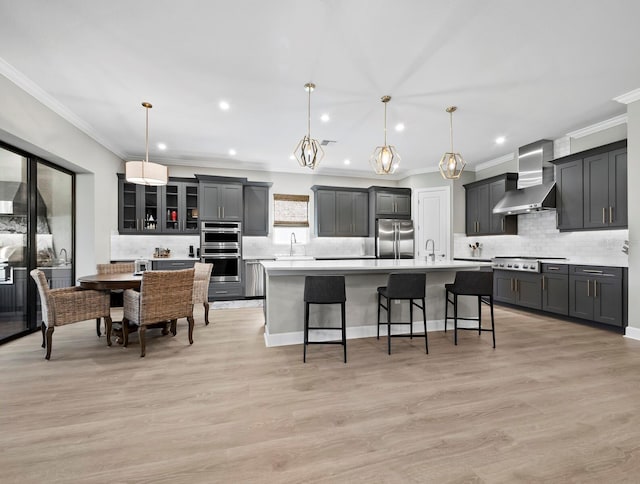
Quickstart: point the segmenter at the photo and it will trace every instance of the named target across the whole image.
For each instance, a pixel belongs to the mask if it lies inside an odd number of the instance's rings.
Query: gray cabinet
[[[315,196],[315,221],[316,233],[318,237],[365,237],[369,235],[368,217],[369,213],[369,195],[366,189],[318,186],[312,186]]]
[[[241,221],[243,216],[243,185],[239,183],[200,183],[200,218],[203,220],[232,220]]]
[[[373,218],[386,218],[411,219],[411,189],[407,188],[397,188],[373,186],[369,188],[369,199],[370,209],[372,210]]]
[[[568,265],[562,264],[550,264],[544,263],[542,266],[542,310],[563,315],[568,315],[569,301],[569,295],[568,290],[569,286],[568,269]]]
[[[181,234],[191,234],[198,233],[198,185],[194,180],[170,178],[167,186],[151,186],[139,185],[127,182],[123,174],[118,174],[118,226],[120,234],[158,234],[162,233]]]
[[[541,285],[541,276],[537,273],[521,273],[514,271],[494,270],[494,298],[496,301],[505,302],[534,309],[541,309],[541,300],[542,296]]]
[[[243,220],[243,236],[268,236],[269,230],[269,189],[272,183],[252,183],[244,185],[243,192],[244,215]]]
[[[517,182],[517,173],[508,173],[498,176],[464,185],[465,191],[465,223],[467,235],[484,235],[517,234],[517,216],[511,215],[493,214],[493,208],[500,201],[507,190],[515,189]]]
[[[198,183],[194,181],[192,182],[170,180],[166,186],[162,187],[161,194],[161,233],[186,234],[192,234],[199,233]]]
[[[118,223],[119,233],[123,234],[160,233],[162,228],[161,217],[161,187],[140,185],[126,182],[123,174],[118,174],[118,206],[119,212]]]
[[[569,315],[580,318],[611,325],[622,327],[623,323],[623,268],[594,266],[571,266],[569,277]]]
[[[197,260],[198,259],[188,260],[181,260],[168,259],[164,260],[152,260],[152,270],[180,270],[192,268]]]
[[[557,228],[563,231],[590,229],[624,228],[628,223],[627,192],[627,149],[625,140],[571,155],[553,161],[556,165],[557,209]]]

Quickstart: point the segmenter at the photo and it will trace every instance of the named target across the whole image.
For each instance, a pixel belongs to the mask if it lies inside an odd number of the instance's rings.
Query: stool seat
[[[458,329],[465,330],[476,330],[475,328],[458,328],[457,321],[462,320],[478,321],[478,327],[477,329],[479,336],[484,331],[492,333],[493,348],[495,348],[495,330],[493,304],[493,273],[482,271],[456,271],[454,283],[445,284],[445,333],[447,330],[447,324],[449,319],[454,319],[454,344],[457,345],[457,333]],[[458,317],[458,296],[474,296],[478,298],[477,302],[478,306],[478,317]],[[482,328],[482,304],[490,305],[491,323],[491,329],[486,328]],[[448,316],[449,303],[453,305],[454,314],[453,318]]]
[[[346,301],[345,280],[344,276],[339,275],[335,276],[331,275],[325,276],[306,276],[304,290],[305,315],[304,326],[304,339],[303,362],[306,362],[306,353],[308,344],[339,344],[343,345],[344,357],[344,363],[347,363],[346,339],[345,303]],[[309,326],[309,304],[341,304],[341,327]],[[309,330],[337,331],[341,331],[341,339],[337,341],[309,341]]]
[[[413,339],[413,307],[415,306],[423,311],[423,316],[425,347],[427,355],[428,353],[428,340],[426,324],[425,299],[426,279],[426,273],[391,273],[388,277],[387,286],[381,286],[377,288],[378,300],[377,323],[377,340],[380,336],[380,324],[387,324],[387,338],[388,354],[391,354],[391,337],[404,337],[408,336]],[[409,300],[410,322],[391,322],[391,302],[394,300]],[[406,325],[410,324],[410,330],[409,335],[403,334],[391,334],[391,325]],[[380,308],[386,309],[387,315],[387,323],[380,322]],[[417,300],[421,301],[421,305],[414,301]],[[381,299],[385,298],[385,304]]]

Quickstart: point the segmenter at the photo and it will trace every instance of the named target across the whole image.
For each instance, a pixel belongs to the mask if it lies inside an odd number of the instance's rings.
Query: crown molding
[[[614,101],[624,104],[629,104],[636,101],[640,100],[640,88],[633,90],[619,96],[613,98]]]
[[[581,138],[604,130],[615,126],[627,123],[627,114],[625,113],[592,125],[567,133],[566,136],[569,136],[571,138]]]
[[[124,154],[115,149],[110,143],[97,134],[97,132],[87,123],[41,88],[21,72],[16,69],[0,56],[0,74],[8,79],[21,89],[59,116],[120,158],[125,159]]]
[[[497,158],[480,163],[475,166],[475,172],[482,170],[495,166],[499,165],[512,160],[516,159],[515,153],[508,153]]]

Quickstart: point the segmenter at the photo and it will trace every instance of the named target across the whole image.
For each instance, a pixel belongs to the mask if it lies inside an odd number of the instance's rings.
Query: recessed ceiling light
[[[236,155],[236,150],[234,149],[229,149],[229,155],[234,156]]]
[[[345,159],[344,162],[345,165],[349,165],[351,163],[349,159]]]
[[[158,149],[161,150],[165,150],[167,149],[167,145],[164,143],[158,143],[157,146]]]
[[[325,113],[326,114],[322,114],[320,118],[322,122],[328,122],[330,120],[330,116],[329,115]]]
[[[220,101],[219,106],[220,109],[224,111],[229,110],[230,106],[228,102],[223,100],[224,101]]]
[[[503,136],[500,136],[496,138],[495,141],[496,144],[504,144],[506,140],[507,139]]]
[[[398,123],[395,127],[395,130],[398,132],[404,131],[405,127],[406,126],[402,123]]]
[[[291,160],[295,160],[295,156],[294,155],[290,155],[289,159]]]

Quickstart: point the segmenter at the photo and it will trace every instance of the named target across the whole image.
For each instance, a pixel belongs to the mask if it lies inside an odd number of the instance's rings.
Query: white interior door
[[[415,195],[415,202],[417,205],[414,210],[417,215],[416,226],[416,257],[422,258],[428,255],[426,249],[426,243],[429,238],[435,240],[435,247],[436,261],[443,258],[449,259],[451,251],[450,240],[451,235],[450,198],[450,186],[439,187],[420,189],[414,191]]]

